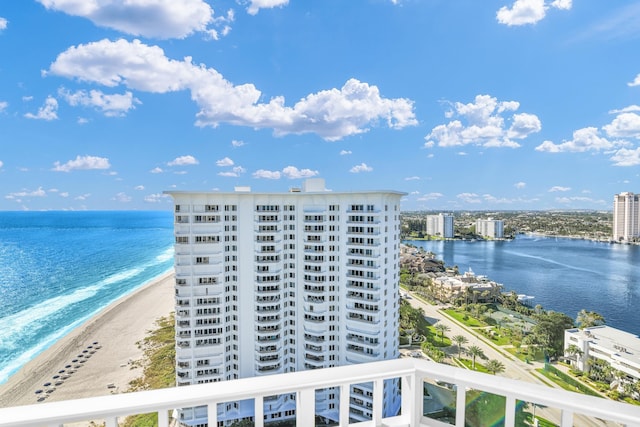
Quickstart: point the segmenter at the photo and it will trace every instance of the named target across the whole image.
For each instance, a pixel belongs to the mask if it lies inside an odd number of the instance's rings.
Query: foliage
[[[547,364],[544,369],[539,369],[538,372],[542,373],[546,377],[553,381],[564,389],[593,396],[602,397],[589,387],[561,371],[551,365]]]
[[[475,366],[476,358],[478,357],[483,358],[487,357],[484,354],[483,350],[478,346],[474,345],[469,347],[466,350],[467,354],[472,358],[472,369],[475,370]]]
[[[444,312],[453,318],[460,323],[466,326],[471,327],[475,327],[484,326],[484,324],[478,320],[474,318],[469,317],[465,311],[461,311],[453,309],[445,309]]]
[[[504,372],[505,368],[504,364],[498,360],[494,359],[491,359],[485,364],[485,368],[491,373],[494,375]]]
[[[593,311],[587,311],[586,309],[582,309],[578,314],[576,320],[576,324],[582,329],[595,326],[602,325],[606,322],[604,318],[601,314]]]
[[[150,331],[148,336],[138,343],[144,353],[144,359],[141,363],[144,367],[143,376],[130,382],[129,391],[134,391],[165,388],[175,386],[175,330],[174,315],[172,314],[168,317],[162,317],[156,321],[157,329]],[[151,427],[158,426],[157,413],[133,415],[126,418],[123,427]]]
[[[456,336],[452,337],[452,341],[455,342],[458,350],[458,358],[462,357],[461,356],[461,353],[463,349],[463,345],[468,343],[468,339],[465,336],[461,335],[454,335]]]
[[[560,312],[549,311],[534,315],[537,322],[531,332],[533,335],[535,343],[541,345],[544,350],[551,356],[555,356],[563,354],[564,338],[564,333],[565,329],[571,329],[574,325],[573,320],[565,314]]]
[[[444,343],[444,333],[450,331],[450,327],[445,324],[441,322],[439,322],[435,324],[434,327],[440,334],[441,343]]]

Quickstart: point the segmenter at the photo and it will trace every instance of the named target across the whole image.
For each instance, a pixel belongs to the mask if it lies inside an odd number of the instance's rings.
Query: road
[[[522,381],[549,386],[549,384],[542,381],[535,372],[543,364],[536,362],[526,364],[510,355],[508,356],[495,348],[475,333],[457,323],[439,311],[445,306],[426,304],[414,295],[408,300],[414,308],[422,308],[426,319],[432,324],[440,322],[448,326],[450,330],[447,335],[451,337],[457,335],[464,335],[468,341],[465,347],[476,345],[481,348],[488,359],[497,359],[505,365],[505,371],[500,375]],[[617,426],[617,423],[606,422],[582,415],[574,414],[574,424],[587,427]],[[542,408],[536,405],[536,413],[560,426],[560,410],[552,408]],[[455,344],[448,349],[444,349],[447,354],[457,357],[457,350]],[[402,290],[403,294],[408,292]]]

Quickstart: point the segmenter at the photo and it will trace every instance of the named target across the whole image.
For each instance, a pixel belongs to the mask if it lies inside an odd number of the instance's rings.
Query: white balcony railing
[[[638,426],[640,422],[640,407],[491,375],[483,374],[417,359],[402,359],[278,375],[265,376],[224,382],[148,391],[0,409],[0,427],[61,426],[65,423],[79,422],[89,420],[105,420],[107,427],[117,427],[119,418],[138,413],[158,413],[158,426],[168,427],[173,409],[203,406],[208,407],[209,425],[215,426],[217,421],[217,404],[254,398],[256,426],[263,427],[264,401],[271,396],[296,393],[296,426],[314,426],[315,390],[336,387],[340,389],[339,426],[350,426],[349,416],[350,386],[354,384],[372,383],[372,419],[357,426],[399,426],[416,427],[429,426],[444,427],[452,424],[423,416],[423,382],[437,380],[454,385],[456,406],[454,426],[465,426],[465,406],[467,389],[479,390],[505,397],[504,426],[511,427],[515,425],[516,402],[522,401],[559,410],[559,423],[563,427],[582,425],[574,416],[587,416],[629,426]],[[401,379],[401,406],[399,415],[383,418],[383,390],[384,380]]]

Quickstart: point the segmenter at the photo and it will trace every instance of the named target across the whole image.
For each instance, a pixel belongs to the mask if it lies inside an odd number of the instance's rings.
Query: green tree
[[[461,353],[463,349],[463,345],[467,343],[468,343],[468,339],[465,336],[461,335],[456,335],[452,337],[452,341],[455,342],[458,350],[458,358],[461,358]]]
[[[574,357],[576,360],[583,355],[583,351],[576,345],[574,344],[570,344],[565,350],[565,354],[566,354],[570,357]]]
[[[549,355],[554,356],[563,354],[564,336],[564,331],[574,327],[574,323],[572,319],[563,313],[551,311],[547,311],[535,316],[537,321],[536,325],[532,328],[531,333],[535,336],[536,340],[545,350]]]
[[[441,342],[444,342],[444,333],[450,331],[450,327],[440,322],[438,322],[434,327],[440,334]]]
[[[466,351],[468,355],[472,358],[472,369],[475,370],[475,367],[476,357],[485,357],[483,350],[478,346],[474,345],[469,347]]]
[[[486,369],[494,375],[504,372],[505,368],[504,364],[501,362],[495,359],[490,359],[485,366]]]
[[[604,317],[600,314],[596,312],[592,311],[587,311],[586,309],[582,309],[578,314],[576,320],[577,325],[582,329],[594,326],[603,325],[605,321]]]

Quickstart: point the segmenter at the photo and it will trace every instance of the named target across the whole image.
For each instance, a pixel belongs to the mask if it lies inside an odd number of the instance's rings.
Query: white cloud
[[[31,191],[26,189],[19,192],[10,193],[4,198],[13,200],[18,199],[24,198],[39,197],[46,197],[46,192],[41,186],[36,190]]]
[[[369,172],[373,171],[373,168],[369,166],[364,163],[360,163],[362,164],[354,166],[350,169],[351,174],[352,173]]]
[[[239,140],[232,140],[231,142],[232,146],[237,148],[238,147],[244,146],[246,144],[243,141]]]
[[[514,187],[518,188],[516,189],[521,189],[526,187],[526,183],[524,182],[518,182],[514,184]]]
[[[261,169],[253,173],[253,177],[255,178],[262,179],[280,179],[281,175],[279,171],[270,171]]]
[[[155,194],[151,194],[144,197],[144,201],[148,203],[155,203],[168,202],[171,196],[167,194],[159,193],[153,193]]]
[[[430,148],[437,144],[441,147],[462,146],[471,144],[486,147],[510,147],[515,148],[521,145],[513,139],[523,139],[541,130],[541,123],[537,116],[526,113],[514,114],[509,118],[511,122],[507,129],[503,113],[514,111],[519,108],[519,103],[515,101],[498,102],[497,98],[486,95],[477,95],[473,103],[465,104],[457,102],[451,106],[455,109],[449,111],[444,115],[450,118],[458,117],[448,123],[436,126],[425,138],[424,148]]]
[[[545,0],[516,0],[511,7],[504,6],[497,11],[496,18],[499,23],[511,26],[517,26],[529,24],[534,24],[545,18],[546,12],[550,7],[563,10],[569,10],[572,6],[572,0],[554,0],[550,2],[545,2]]]
[[[640,148],[630,149],[623,148],[615,152],[615,154],[610,158],[614,163],[615,166],[635,166],[640,165]]]
[[[474,204],[481,203],[481,200],[479,195],[475,193],[462,193],[455,196],[459,199],[467,203],[468,203]]]
[[[262,94],[253,84],[244,84],[235,86],[214,69],[192,63],[191,57],[178,61],[167,58],[161,48],[144,44],[137,39],[131,42],[124,40],[112,41],[105,40],[72,47],[61,53],[51,65],[48,73],[112,87],[123,85],[130,89],[155,93],[189,90],[192,98],[200,108],[196,122],[198,126],[218,126],[221,122],[258,129],[271,127],[276,135],[315,133],[327,140],[337,140],[347,136],[367,132],[370,127],[384,121],[389,128],[398,129],[418,124],[413,109],[413,101],[404,98],[390,99],[381,96],[378,88],[351,78],[341,88],[325,90],[305,96],[291,107],[285,106],[285,97],[277,96],[264,103],[260,102]]]
[[[418,176],[410,176],[412,177],[407,177],[406,176],[405,181],[420,180],[420,177]]]
[[[350,150],[341,150],[339,154],[342,155],[348,155],[352,154],[352,151]]]
[[[0,167],[1,169],[4,165],[4,164],[1,160],[0,162]]]
[[[219,176],[228,177],[237,177],[241,174],[246,172],[246,169],[240,166],[234,166],[231,171],[219,172],[218,174]]]
[[[9,105],[8,102],[4,101],[0,101],[0,113],[4,111],[8,106]]]
[[[587,197],[575,196],[573,197],[556,197],[555,200],[557,203],[576,206],[577,204],[584,206],[594,204],[606,206],[610,203],[603,200],[598,200]]]
[[[91,193],[86,193],[82,195],[80,195],[75,197],[74,200],[83,201],[88,199],[91,195]]]
[[[139,185],[135,187],[134,186],[134,190],[139,191],[141,191],[145,189],[144,185]]]
[[[293,166],[287,166],[281,171],[286,178],[293,179],[309,178],[315,176],[319,174],[319,172],[308,169],[303,169],[299,170],[299,169]]]
[[[58,172],[69,172],[75,170],[100,170],[109,169],[111,166],[108,158],[92,156],[82,156],[78,155],[75,160],[70,160],[64,164],[56,161],[52,170]]]
[[[163,173],[164,172],[160,167],[156,167],[154,168],[149,172],[155,174]]]
[[[84,1],[80,0],[37,0],[48,9],[61,11],[70,15],[83,17],[88,19],[98,26],[111,28],[132,35],[164,39],[173,38],[184,38],[195,32],[207,30],[207,26],[214,21],[212,8],[203,0],[129,0],[125,1],[99,0]]]
[[[564,192],[569,191],[572,189],[569,187],[557,186],[553,186],[547,191],[550,192]]]
[[[72,93],[62,87],[58,94],[72,106],[83,106],[92,107],[102,112],[106,116],[110,117],[119,116],[123,116],[130,110],[135,108],[134,104],[141,104],[139,100],[133,97],[132,93],[128,91],[123,94],[116,94],[108,95],[98,90],[92,90],[88,92],[81,90]]]
[[[216,160],[216,165],[220,167],[234,166],[234,161],[228,157],[226,157],[217,161]]]
[[[4,30],[6,29],[8,25],[8,21],[5,18],[1,17],[0,18],[0,31]]]
[[[132,197],[128,196],[126,193],[122,192],[121,192],[117,194],[116,195],[112,200],[114,200],[118,202],[127,203],[131,201],[132,199]]]
[[[534,149],[537,151],[555,153],[566,152],[606,151],[619,147],[629,145],[624,141],[610,141],[605,138],[600,136],[597,128],[593,127],[588,127],[574,131],[572,140],[564,142],[560,144],[555,144],[550,141],[545,141]]]
[[[60,197],[67,198],[69,197],[69,193],[67,192],[60,192],[59,195]]]
[[[640,110],[640,106],[634,104],[623,108],[621,109],[610,110],[608,114],[616,114],[630,112],[639,112]]]
[[[638,74],[632,82],[627,83],[628,86],[632,87],[636,86],[640,86],[640,74]]]
[[[626,112],[618,115],[609,125],[605,125],[602,129],[606,132],[609,137],[631,138],[640,138],[640,115],[630,112]]]
[[[178,157],[171,161],[166,164],[169,166],[178,166],[191,165],[195,165],[199,164],[199,161],[194,157],[190,155],[184,155],[186,156],[182,156]]]
[[[53,120],[58,119],[57,112],[58,107],[58,103],[56,99],[50,96],[45,100],[45,104],[40,108],[36,114],[28,113],[24,115],[26,118],[44,120],[49,121]]]
[[[249,0],[249,5],[247,9],[247,13],[251,15],[256,15],[259,11],[261,9],[278,7],[282,7],[288,4],[290,0]]]
[[[437,192],[433,192],[425,194],[417,199],[419,201],[425,201],[436,200],[444,196],[442,195],[444,194]]]

